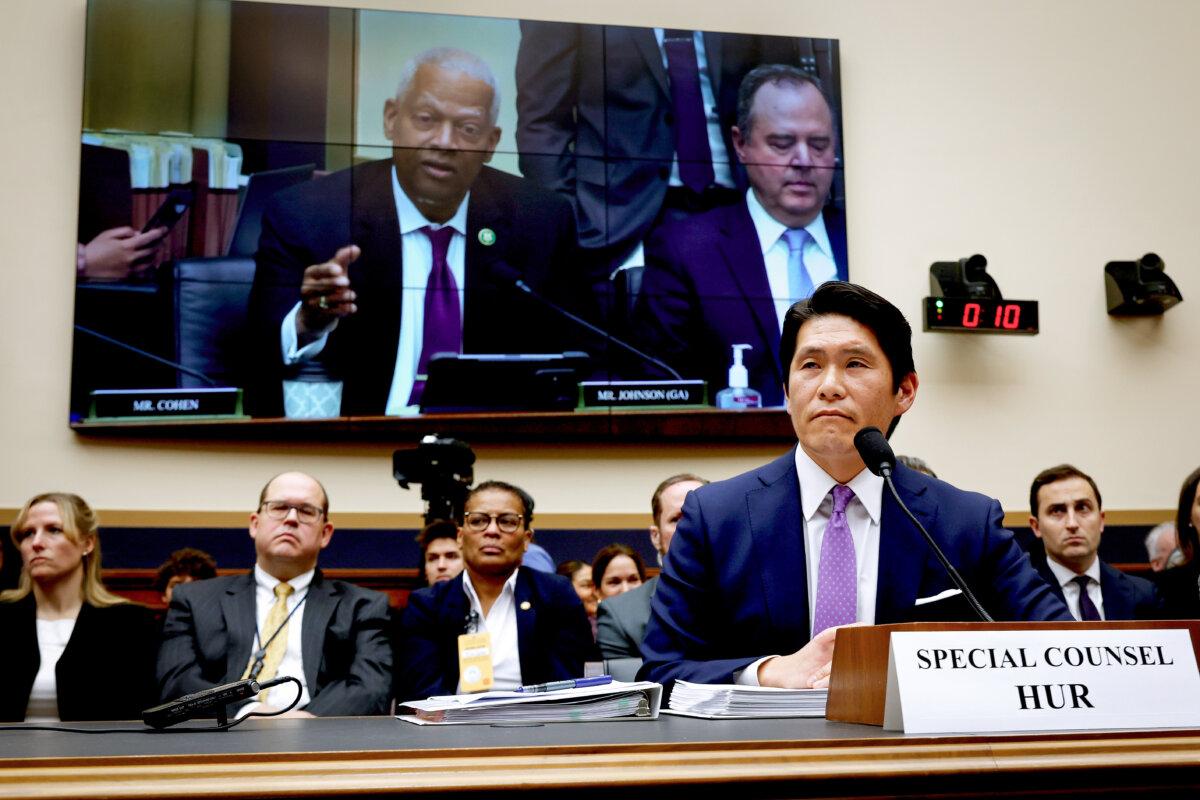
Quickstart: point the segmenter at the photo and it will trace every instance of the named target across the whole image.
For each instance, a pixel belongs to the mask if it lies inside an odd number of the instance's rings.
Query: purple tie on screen
[[[447,253],[454,231],[451,227],[445,226],[436,230],[426,226],[420,229],[430,240],[432,252],[432,267],[428,278],[424,303],[423,341],[417,371],[408,405],[418,405],[423,392],[430,359],[434,354],[443,352],[460,353],[462,349],[462,335],[461,312],[457,285],[448,264]]]
[[[1079,586],[1080,594],[1079,600],[1080,618],[1081,621],[1101,621],[1102,618],[1098,610],[1088,593],[1088,587],[1091,579],[1085,575],[1081,575],[1071,579]]]
[[[675,119],[673,129],[681,180],[687,188],[696,193],[702,192],[715,181],[711,150],[708,139],[707,119],[702,98],[698,63],[692,30],[666,29],[663,35],[663,46],[666,56]]]
[[[833,489],[833,511],[825,530],[821,548],[817,582],[816,608],[814,618],[812,635],[815,636],[826,628],[852,623],[857,620],[857,574],[855,549],[845,512],[846,507],[855,494],[848,486],[836,485]]]
[[[803,252],[805,246],[812,236],[805,228],[786,229],[783,234],[789,250],[788,270],[789,292],[789,299],[795,301],[806,299],[812,295],[814,286],[805,266]]]

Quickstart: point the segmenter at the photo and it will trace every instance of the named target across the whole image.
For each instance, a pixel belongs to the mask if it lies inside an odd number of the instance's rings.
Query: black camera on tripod
[[[393,452],[393,476],[402,488],[407,489],[413,484],[421,484],[421,497],[427,503],[424,518],[426,526],[435,520],[461,521],[468,491],[473,479],[473,467],[476,457],[470,446],[465,442],[432,434],[424,437],[416,448],[397,450]]]

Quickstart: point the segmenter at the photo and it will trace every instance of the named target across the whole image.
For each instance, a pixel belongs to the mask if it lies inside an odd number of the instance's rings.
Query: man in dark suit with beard
[[[805,72],[787,65],[764,65],[748,73],[739,90],[738,124],[733,130],[734,147],[747,172],[751,187],[740,202],[660,228],[647,246],[647,266],[633,325],[646,348],[689,378],[705,378],[711,398],[726,385],[732,344],[749,344],[753,348],[743,355],[751,387],[761,392],[764,406],[782,406],[785,372],[776,355],[784,315],[791,303],[809,296],[823,281],[847,279],[846,232],[842,211],[826,204],[837,166],[837,134],[830,105],[819,83]]]
[[[281,381],[303,371],[323,370],[331,381],[342,381],[342,415],[413,414],[419,405],[429,359],[437,352],[546,353],[546,341],[557,341],[557,322],[532,300],[511,288],[514,274],[541,293],[564,302],[571,294],[575,229],[570,207],[564,200],[521,179],[487,167],[501,135],[496,123],[500,100],[490,68],[472,53],[439,47],[419,55],[405,66],[396,96],[384,105],[384,130],[394,145],[392,159],[367,163],[279,194],[265,214],[251,307],[261,349],[262,375],[250,400],[254,415],[280,415]]]

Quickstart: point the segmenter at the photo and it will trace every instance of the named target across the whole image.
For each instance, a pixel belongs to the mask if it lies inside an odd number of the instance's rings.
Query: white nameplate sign
[[[979,732],[1200,727],[1200,674],[1187,629],[1059,629],[1051,630],[997,630],[898,632],[891,634],[884,728],[912,733],[970,733]]]

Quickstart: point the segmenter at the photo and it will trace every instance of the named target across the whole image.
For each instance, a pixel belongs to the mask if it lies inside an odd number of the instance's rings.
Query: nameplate
[[[908,733],[983,733],[1013,731],[1094,730],[1121,728],[1200,728],[1200,673],[1187,629],[1076,629],[1066,626],[1057,629],[1033,630],[894,632],[891,637],[883,728]]]
[[[120,420],[129,420],[195,418],[229,418],[242,416],[242,389],[229,387],[212,388],[101,390],[92,391],[89,419]]]
[[[707,405],[706,382],[698,380],[682,380],[678,381],[631,381],[609,382],[583,382],[579,383],[581,408],[645,408],[668,407],[701,407]]]

